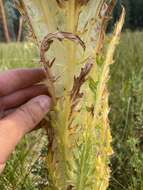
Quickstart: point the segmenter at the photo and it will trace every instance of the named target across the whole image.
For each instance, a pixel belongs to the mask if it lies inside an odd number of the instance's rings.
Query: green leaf
[[[98,84],[98,80],[96,83],[92,78],[93,77],[89,77],[88,81],[89,83],[89,87],[94,94],[95,96],[96,94]]]

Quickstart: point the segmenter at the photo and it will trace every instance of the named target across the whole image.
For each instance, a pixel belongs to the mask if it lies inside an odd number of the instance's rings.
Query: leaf
[[[94,94],[95,96],[96,94],[97,89],[98,81],[96,82],[91,78],[93,77],[89,77],[88,80],[90,89],[91,89]]]
[[[73,102],[81,96],[80,91],[80,89],[83,84],[86,80],[86,78],[89,73],[90,72],[93,65],[93,60],[88,60],[88,62],[85,66],[83,69],[82,67],[79,77],[75,77],[74,80],[73,89],[72,87],[71,94],[71,98]]]

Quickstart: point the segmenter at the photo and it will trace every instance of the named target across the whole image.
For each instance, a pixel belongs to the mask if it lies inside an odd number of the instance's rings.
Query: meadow
[[[110,92],[110,108],[111,106],[110,117],[111,127],[113,139],[114,154],[112,158],[112,172],[110,190],[143,190],[143,52],[143,46],[142,42],[143,38],[143,32],[137,32],[131,33],[127,32],[122,35],[120,44],[116,52],[115,60],[115,64],[111,68]]]
[[[111,68],[111,76],[109,84],[110,96],[110,123],[112,132],[114,153],[111,159],[111,180],[109,190],[143,190],[143,69],[142,65],[143,59],[143,42],[142,44],[143,36],[143,32],[128,32],[128,31],[122,34],[121,41],[117,49],[115,57],[115,62]],[[39,130],[38,132],[34,132],[26,137],[18,146],[16,150],[11,157],[4,172],[0,177],[0,189],[5,190],[45,190],[48,182],[48,173],[45,162],[47,140],[44,130]],[[0,68],[3,70],[20,67],[35,67],[39,66],[39,56],[35,46],[30,43],[18,44],[12,43],[8,45],[0,44]]]

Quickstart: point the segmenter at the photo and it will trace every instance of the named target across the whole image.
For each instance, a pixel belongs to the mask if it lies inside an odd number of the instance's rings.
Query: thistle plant
[[[48,116],[47,123],[48,139],[49,143],[47,157],[47,165],[49,173],[49,181],[48,190],[103,190],[107,189],[110,175],[109,162],[110,157],[113,152],[111,146],[111,137],[108,118],[109,109],[108,102],[108,93],[107,84],[109,77],[109,68],[113,61],[113,55],[120,36],[121,31],[124,21],[125,13],[124,8],[119,21],[116,25],[114,32],[105,45],[105,33],[108,21],[110,18],[115,4],[115,0],[21,0],[16,3],[21,13],[27,18],[30,28],[32,36],[39,48],[40,62],[44,68],[47,77],[46,82],[50,95],[53,101],[53,108],[51,112]]]

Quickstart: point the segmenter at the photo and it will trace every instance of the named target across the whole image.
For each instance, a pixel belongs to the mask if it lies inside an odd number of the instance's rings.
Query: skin
[[[26,134],[33,130],[49,111],[51,106],[51,100],[48,95],[48,91],[45,85],[39,84],[39,82],[45,79],[45,75],[43,69],[19,69],[15,70],[12,70],[0,73],[0,172],[2,172],[9,157],[12,152],[20,141],[24,136]]]

